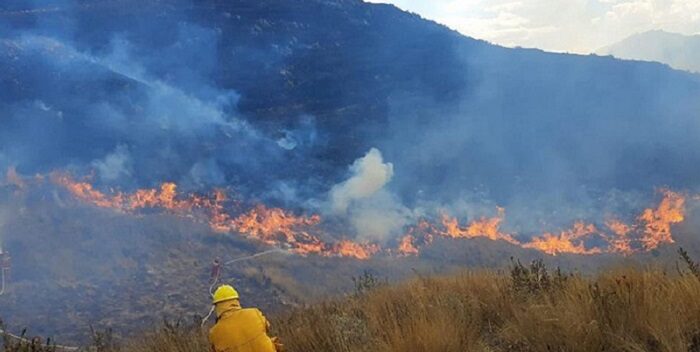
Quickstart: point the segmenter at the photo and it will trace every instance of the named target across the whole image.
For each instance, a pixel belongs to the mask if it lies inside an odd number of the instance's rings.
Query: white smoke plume
[[[102,159],[96,160],[92,162],[93,167],[97,170],[101,178],[106,181],[114,181],[123,176],[131,176],[131,160],[128,148],[123,145],[119,145],[113,152],[107,155]]]
[[[334,186],[329,193],[329,198],[332,212],[336,215],[345,216],[354,229],[359,239],[363,240],[383,242],[391,235],[402,229],[409,219],[410,211],[401,204],[394,195],[384,188],[391,180],[394,173],[392,163],[384,162],[381,152],[373,147],[365,156],[356,160],[350,167],[351,177],[345,181]]]
[[[351,202],[369,198],[385,186],[390,181],[393,176],[393,165],[390,163],[384,163],[381,152],[374,147],[363,157],[356,160],[350,168],[352,175],[349,179],[331,188],[330,197],[332,204],[332,208],[335,213],[346,213]]]

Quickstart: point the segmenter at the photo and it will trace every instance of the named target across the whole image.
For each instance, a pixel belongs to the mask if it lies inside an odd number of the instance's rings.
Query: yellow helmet
[[[225,301],[236,299],[239,299],[239,295],[237,291],[233,287],[229,285],[222,285],[214,292],[212,304],[216,304]]]

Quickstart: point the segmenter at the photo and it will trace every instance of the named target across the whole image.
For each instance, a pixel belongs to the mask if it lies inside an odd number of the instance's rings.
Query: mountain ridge
[[[624,59],[631,59],[660,62],[668,65],[673,68],[688,71],[695,73],[700,73],[700,64],[696,64],[700,59],[700,35],[686,35],[658,30],[649,31],[635,34],[621,41],[597,50],[598,53],[604,55],[612,55]]]

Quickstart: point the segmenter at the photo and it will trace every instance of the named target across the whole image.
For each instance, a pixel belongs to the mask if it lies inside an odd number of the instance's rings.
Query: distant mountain
[[[633,35],[619,42],[599,50],[598,53],[604,55],[612,55],[619,58],[659,62],[667,64],[673,68],[695,72],[700,72],[700,35],[694,35],[690,36],[658,30],[655,30]]]

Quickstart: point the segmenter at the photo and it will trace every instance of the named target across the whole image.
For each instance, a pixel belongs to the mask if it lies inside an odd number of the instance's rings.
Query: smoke
[[[124,177],[129,177],[131,174],[131,160],[127,146],[122,145],[118,145],[115,151],[109,154],[102,159],[93,161],[92,165],[97,171],[102,180],[108,182],[118,180]]]
[[[392,96],[387,131],[379,138],[377,145],[394,164],[396,175],[392,181],[392,188],[409,208],[437,209],[444,207],[451,213],[463,218],[474,218],[475,210],[486,205],[492,210],[499,205],[506,208],[506,228],[526,235],[547,229],[563,228],[580,219],[598,222],[613,210],[618,214],[631,214],[649,202],[656,187],[669,186],[676,189],[698,189],[699,184],[690,177],[700,169],[688,160],[700,160],[700,146],[688,133],[689,129],[698,130],[699,124],[692,119],[698,118],[700,89],[694,76],[671,71],[657,64],[620,62],[609,58],[571,57],[524,50],[479,52],[465,49],[463,55],[474,75],[469,90],[461,93],[456,103],[448,104],[439,99],[414,93],[397,93]],[[546,62],[556,66],[556,74],[545,73]],[[599,70],[615,71],[615,75],[603,77]],[[653,84],[651,77],[665,77]],[[658,90],[658,84],[662,84],[664,93]],[[638,202],[622,202],[635,198]]]
[[[160,53],[145,53],[120,35],[116,35],[107,47],[98,52],[82,51],[61,36],[49,37],[26,31],[15,37],[9,37],[3,43],[14,49],[8,55],[10,60],[34,62],[33,70],[44,74],[31,81],[31,72],[21,73],[22,85],[32,86],[32,100],[5,100],[4,105],[8,111],[0,145],[3,164],[15,165],[24,173],[45,173],[55,169],[69,168],[79,175],[97,171],[101,184],[113,187],[136,187],[171,180],[193,187],[221,185],[235,176],[259,173],[282,155],[274,139],[265,137],[241,118],[236,109],[239,96],[234,90],[215,87],[203,76],[212,64],[187,55],[195,52],[208,59],[215,57],[218,34],[212,30],[182,24],[177,39]],[[173,56],[185,61],[180,64],[170,60]],[[183,49],[183,41],[189,46]]]
[[[349,208],[348,213],[349,221],[358,237],[362,241],[383,243],[395,236],[401,233],[405,226],[409,224],[413,218],[410,210],[403,206],[395,196],[386,191],[381,190],[374,195],[361,201],[357,201]]]
[[[346,180],[332,187],[329,193],[330,210],[332,214],[346,216],[359,238],[365,240],[383,242],[391,235],[401,230],[408,223],[410,212],[399,201],[396,196],[392,194],[385,188],[394,175],[393,163],[384,162],[381,152],[375,148],[371,148],[364,157],[358,159],[349,167],[350,177]]]
[[[182,0],[164,10],[157,1],[87,4],[53,0],[50,14],[5,15],[0,23],[0,101],[3,113],[0,131],[0,171],[14,165],[21,174],[45,173],[58,169],[81,175],[95,174],[98,188],[125,190],[173,181],[184,191],[207,191],[213,187],[231,187],[244,197],[307,213],[320,211],[344,223],[360,238],[385,241],[420,214],[430,216],[445,211],[461,219],[492,215],[497,206],[505,207],[508,225],[536,232],[547,226],[566,226],[576,219],[600,220],[606,211],[629,211],[653,195],[654,187],[697,188],[700,160],[698,78],[669,70],[659,65],[622,62],[608,58],[554,55],[532,50],[504,49],[459,36],[437,25],[419,21],[392,21],[370,4],[345,5],[350,12],[332,18],[345,24],[342,37],[300,6],[271,10],[265,5],[240,13],[215,1],[205,6]],[[38,7],[44,2],[18,1],[14,10]],[[281,23],[305,23],[301,26],[285,26]]]
[[[346,213],[351,202],[361,201],[370,198],[383,188],[389,182],[393,176],[393,165],[390,163],[384,163],[381,152],[375,148],[371,148],[365,156],[355,161],[350,167],[351,177],[345,181],[333,187],[330,192],[330,196],[333,211],[337,213]]]

